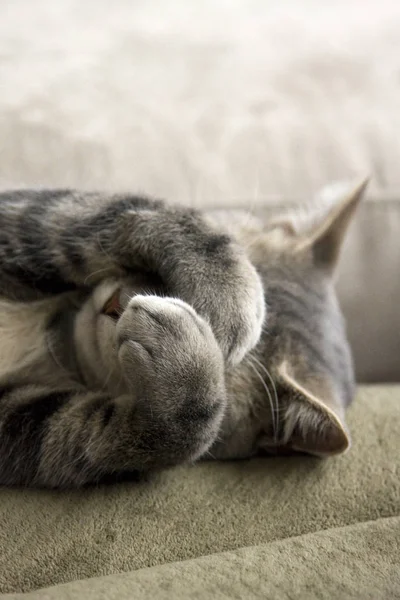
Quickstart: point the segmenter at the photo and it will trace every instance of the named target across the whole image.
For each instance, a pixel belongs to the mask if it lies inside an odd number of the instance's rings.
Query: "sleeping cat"
[[[241,458],[265,451],[296,450],[326,456],[344,451],[350,445],[342,414],[354,393],[353,369],[342,317],[333,291],[332,275],[345,230],[366,184],[361,185],[326,215],[300,230],[288,216],[263,222],[232,212],[203,214],[141,197],[57,191],[11,191],[0,194],[0,442],[0,483],[54,487],[80,486],[130,471],[141,473],[203,458]]]

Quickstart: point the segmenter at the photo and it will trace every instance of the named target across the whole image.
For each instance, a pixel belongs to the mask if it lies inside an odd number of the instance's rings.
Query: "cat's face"
[[[340,453],[349,448],[350,440],[344,421],[344,410],[353,397],[355,387],[352,361],[344,324],[333,285],[333,275],[344,235],[365,186],[361,186],[332,208],[324,217],[316,218],[310,225],[299,227],[287,217],[271,222],[249,225],[247,217],[234,223],[233,232],[246,248],[264,283],[267,312],[267,318],[259,344],[238,366],[226,372],[228,404],[217,439],[206,456],[223,459],[242,458],[261,453],[304,452],[324,456]],[[124,382],[115,354],[115,323],[132,294],[147,292],[169,294],[159,283],[137,280],[120,289],[119,283],[106,282],[95,292],[80,316],[86,337],[81,343],[90,363],[95,364],[92,376],[115,393],[124,393]],[[86,327],[92,321],[95,327]]]
[[[326,215],[318,219],[308,228],[298,230],[286,217],[268,226],[262,225],[258,234],[246,225],[246,231],[237,234],[248,249],[251,258],[263,279],[268,317],[260,342],[240,366],[227,375],[228,407],[217,442],[210,449],[210,456],[217,458],[242,458],[261,453],[284,454],[293,452],[304,452],[327,457],[344,451],[350,446],[350,439],[344,420],[344,410],[352,400],[355,389],[352,358],[346,334],[344,321],[337,300],[333,282],[333,275],[345,231],[365,186],[360,186]]]

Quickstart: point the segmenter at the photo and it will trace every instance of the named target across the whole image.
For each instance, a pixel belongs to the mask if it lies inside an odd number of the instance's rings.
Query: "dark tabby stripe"
[[[0,392],[0,485],[31,485],[51,487],[63,487],[78,486],[101,481],[105,476],[128,472],[140,472],[176,464],[188,459],[196,450],[206,423],[211,422],[221,407],[218,401],[209,408],[204,404],[199,403],[199,408],[194,409],[192,397],[177,408],[176,415],[169,413],[166,419],[155,419],[147,409],[140,410],[132,397],[127,395],[115,399],[104,393],[70,391],[52,392],[32,387],[16,389],[3,388]]]
[[[0,418],[0,483],[10,483],[27,484],[32,482],[36,475],[40,460],[42,445],[48,420],[70,399],[70,392],[46,392],[37,396],[37,391],[33,388],[28,391],[28,400],[19,401],[21,396],[26,390],[4,388],[1,392],[1,401],[7,401],[6,409],[0,404],[1,413]]]

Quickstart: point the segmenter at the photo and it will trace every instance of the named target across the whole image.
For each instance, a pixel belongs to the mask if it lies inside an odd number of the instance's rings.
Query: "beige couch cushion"
[[[25,594],[15,594],[3,596],[4,600],[162,600],[229,600],[236,599],[257,600],[331,600],[337,596],[349,600],[371,600],[399,598],[400,582],[400,561],[397,541],[400,534],[400,517],[392,517],[313,533],[232,551],[111,576],[87,579]]]

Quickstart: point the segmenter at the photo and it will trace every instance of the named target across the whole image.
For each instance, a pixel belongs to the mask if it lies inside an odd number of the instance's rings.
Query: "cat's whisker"
[[[271,410],[272,422],[274,441],[278,440],[277,439],[277,417],[275,413],[275,408],[271,393],[266,383],[254,364],[249,359],[248,363],[262,384],[266,392],[268,397]]]
[[[214,456],[210,450],[209,450],[205,452],[203,456],[210,456],[213,460],[217,460],[215,456],[215,454]]]
[[[268,327],[266,323],[262,325],[261,329],[263,333],[268,334],[271,332],[268,329]],[[267,308],[268,310],[268,305]]]
[[[252,356],[252,358],[265,373],[269,379],[271,383],[274,392],[275,404],[275,427],[274,442],[277,443],[277,438],[276,436],[278,431],[278,427],[277,416],[279,412],[279,401],[276,386],[274,381],[268,369],[254,356]]]
[[[102,387],[103,392],[105,390],[106,390],[108,384],[111,378],[115,371],[115,365],[112,365],[111,369],[110,369],[108,374],[106,378]]]
[[[129,302],[132,298],[133,300],[134,295],[131,295],[126,292],[123,292],[123,297]]]
[[[111,270],[111,267],[105,267],[107,268],[100,269],[89,274],[84,280],[83,284],[86,285],[87,285],[88,280],[95,275],[106,272]]]
[[[47,338],[46,342],[49,353],[58,367],[65,373],[69,375],[68,369],[64,366],[57,355],[55,348],[55,343],[54,336],[52,335],[48,335]]]
[[[103,254],[113,263],[112,257],[110,255],[104,248],[100,240],[100,236],[101,232],[98,232],[97,237],[97,242],[100,249]]]
[[[244,230],[247,226],[250,220],[254,215],[254,209],[257,202],[259,198],[259,189],[260,185],[259,180],[259,174],[257,171],[256,181],[255,185],[254,192],[250,205],[250,206],[246,211],[247,220],[244,222],[243,226]]]

